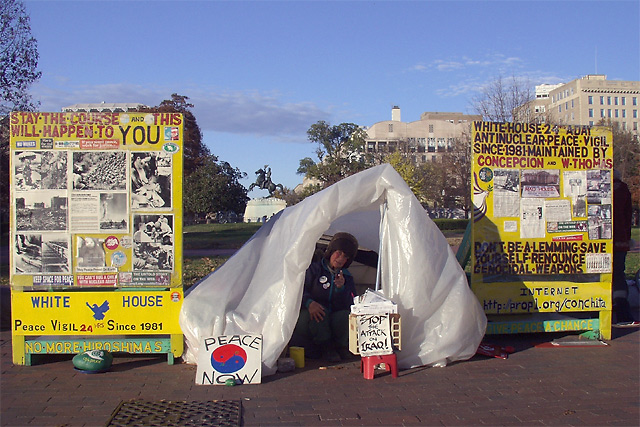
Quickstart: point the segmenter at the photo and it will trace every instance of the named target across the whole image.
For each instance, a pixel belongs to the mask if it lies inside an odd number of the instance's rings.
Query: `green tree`
[[[309,170],[315,166],[315,162],[310,157],[306,157],[306,158],[300,160],[300,164],[298,169],[297,170],[297,174],[306,175]]]
[[[225,161],[219,161],[217,156],[213,155],[203,141],[202,133],[195,116],[191,110],[195,106],[189,102],[189,97],[173,93],[170,99],[162,101],[158,106],[138,109],[144,112],[182,113],[184,118],[183,135],[183,209],[186,217],[196,217],[220,211],[233,211],[240,214],[244,213],[247,200],[247,191],[238,181],[247,175]]]
[[[9,113],[13,111],[34,111],[37,107],[37,103],[33,102],[31,96],[28,92],[30,86],[40,78],[41,72],[37,70],[39,56],[37,48],[37,40],[31,35],[30,19],[26,12],[23,2],[19,0],[3,0],[0,4],[0,219],[3,229],[8,228],[9,189],[9,174],[10,136]]]
[[[193,216],[198,217],[221,211],[232,211],[243,214],[248,200],[246,188],[240,184],[239,180],[244,178],[247,174],[233,167],[227,162],[219,162],[216,156],[210,154],[200,159],[202,163],[184,180],[184,207],[185,217]]]
[[[274,197],[279,198],[285,201],[287,206],[292,206],[298,203],[303,200],[306,196],[311,194],[305,194],[304,190],[300,193],[296,193],[294,190],[287,187],[283,187],[283,190],[276,189],[273,195]]]
[[[385,157],[385,161],[391,165],[402,177],[415,195],[420,199],[422,196],[423,191],[422,187],[425,184],[420,173],[420,170],[414,165],[412,161],[405,156],[401,152],[397,151],[390,154]]]
[[[366,169],[372,166],[371,156],[366,153],[365,146],[366,132],[358,125],[351,123],[343,123],[339,125],[331,125],[324,121],[319,121],[310,127],[307,133],[310,142],[317,144],[316,153],[318,162],[308,157],[301,160],[297,173],[304,174],[307,178],[318,181],[323,189],[346,177]]]
[[[37,40],[31,35],[30,19],[25,10],[23,2],[19,0],[3,0],[0,4],[0,115],[5,115],[11,111],[33,111],[37,106],[32,100],[28,92],[29,87],[41,77],[41,72],[37,70],[39,56],[37,48]]]

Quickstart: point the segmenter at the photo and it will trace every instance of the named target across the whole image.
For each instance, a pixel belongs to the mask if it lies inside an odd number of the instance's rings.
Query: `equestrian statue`
[[[267,164],[265,166],[254,173],[257,175],[256,182],[251,184],[249,188],[249,191],[253,190],[254,188],[265,189],[269,191],[269,196],[272,197],[274,192],[278,189],[282,192],[284,191],[282,184],[274,184],[271,178],[271,169]]]

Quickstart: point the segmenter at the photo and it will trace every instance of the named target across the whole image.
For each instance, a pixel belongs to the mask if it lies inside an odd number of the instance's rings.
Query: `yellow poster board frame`
[[[115,351],[166,353],[171,361],[182,354],[183,344],[178,317],[183,298],[182,279],[182,223],[183,115],[179,113],[97,112],[12,112],[10,118],[10,278],[12,297],[12,314],[13,356],[15,364],[30,364],[30,354],[75,352],[80,349],[110,348]]]
[[[474,206],[471,253],[471,286],[489,318],[488,333],[512,333],[594,329],[601,338],[610,339],[611,330],[612,200],[613,139],[611,128],[596,126],[557,126],[545,124],[474,122],[472,132],[472,198]],[[567,321],[573,314],[584,317],[585,313],[597,313],[599,318],[588,321]]]

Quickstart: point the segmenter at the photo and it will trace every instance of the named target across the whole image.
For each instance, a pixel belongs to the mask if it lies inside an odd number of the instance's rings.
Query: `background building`
[[[538,122],[545,122],[547,117],[546,114],[548,107],[550,95],[549,95],[552,90],[564,85],[564,83],[554,85],[544,84],[535,86],[535,99],[522,109],[518,109],[517,113],[521,113],[525,112],[529,114],[534,114]],[[528,117],[517,116],[519,120],[523,120]]]
[[[482,115],[467,115],[457,112],[424,112],[418,121],[406,122],[401,122],[401,109],[397,106],[393,106],[391,113],[391,120],[378,122],[367,129],[366,149],[370,153],[388,154],[397,151],[404,153],[416,164],[432,161],[437,161],[442,154],[452,149],[456,139],[470,133],[470,126],[473,121],[482,120]]]
[[[591,74],[564,84],[536,86],[536,99],[529,104],[529,108],[524,107],[518,113],[518,119],[523,121],[527,117],[523,115],[534,113],[538,121],[554,123],[564,125],[596,125],[603,120],[619,122],[622,130],[630,131],[638,135],[639,131],[639,121],[640,81],[629,81],[607,80],[606,75],[596,74]]]
[[[136,109],[148,106],[140,103],[108,103],[103,102],[99,103],[80,103],[61,108],[62,112],[125,112],[138,110]]]

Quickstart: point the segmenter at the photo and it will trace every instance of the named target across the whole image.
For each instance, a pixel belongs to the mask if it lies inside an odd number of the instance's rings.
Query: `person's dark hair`
[[[335,234],[329,243],[325,252],[324,257],[325,259],[329,260],[331,256],[336,250],[340,250],[348,257],[348,261],[344,265],[345,268],[349,267],[356,255],[358,250],[358,240],[352,235],[345,232],[340,232]]]

